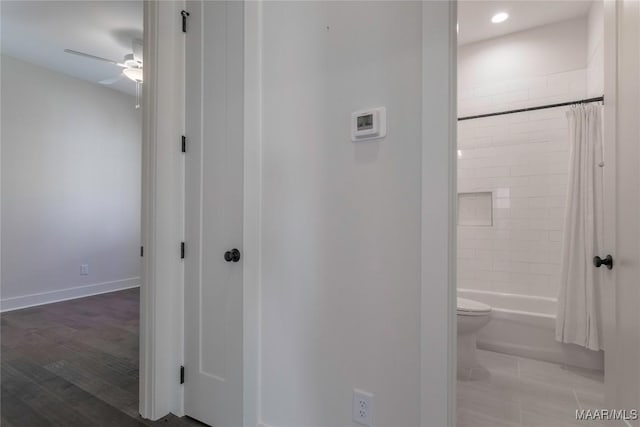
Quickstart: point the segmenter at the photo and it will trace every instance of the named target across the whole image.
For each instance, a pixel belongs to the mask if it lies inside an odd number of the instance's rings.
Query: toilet
[[[480,329],[488,323],[490,319],[491,307],[483,303],[465,298],[458,297],[457,300],[457,366],[458,378],[464,380],[482,379],[489,376],[489,371],[477,363],[476,352],[476,345],[477,335]]]

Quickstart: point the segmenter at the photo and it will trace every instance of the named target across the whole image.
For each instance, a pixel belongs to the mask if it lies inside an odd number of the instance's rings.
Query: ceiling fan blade
[[[126,65],[125,65],[116,61],[97,56],[77,51],[69,49],[64,49],[64,52],[84,57],[102,61],[110,63],[121,67],[126,68]]]
[[[105,85],[110,85],[117,82],[118,81],[120,81],[124,76],[125,75],[121,74],[120,75],[110,78],[102,80],[97,83]]]
[[[133,56],[135,60],[141,63],[143,63],[143,41],[139,39],[133,39],[132,42],[132,48]]]

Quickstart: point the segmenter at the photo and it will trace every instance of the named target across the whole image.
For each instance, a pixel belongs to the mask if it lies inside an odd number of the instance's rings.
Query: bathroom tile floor
[[[478,355],[479,362],[490,371],[490,375],[484,379],[470,380],[458,379],[457,384],[457,427],[571,427],[584,426],[592,427],[604,425],[596,421],[576,421],[576,409],[595,409],[604,407],[604,388],[602,372],[563,366],[562,365],[487,351],[479,350]]]

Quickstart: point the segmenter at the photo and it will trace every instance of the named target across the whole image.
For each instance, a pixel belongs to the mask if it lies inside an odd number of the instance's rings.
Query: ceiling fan
[[[143,81],[143,69],[142,46],[142,41],[135,39],[132,43],[132,53],[126,54],[121,62],[90,54],[70,49],[64,49],[64,52],[87,58],[106,62],[118,66],[122,68],[122,72],[116,76],[97,82],[104,85],[110,85],[124,78],[128,78],[136,83],[136,108],[139,108],[139,103],[140,85]]]

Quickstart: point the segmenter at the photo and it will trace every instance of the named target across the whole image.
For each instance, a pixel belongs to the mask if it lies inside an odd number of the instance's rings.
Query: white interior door
[[[242,425],[242,261],[227,260],[226,253],[234,249],[242,250],[243,229],[243,3],[234,1],[224,2],[195,1],[187,2],[186,65],[186,213],[185,305],[185,414],[213,426],[233,427]]]
[[[604,305],[605,335],[605,407],[630,410],[640,407],[640,295],[640,52],[640,3],[636,0],[624,0],[615,2],[605,2],[605,127],[605,250],[613,256],[614,268],[606,273],[602,291]],[[639,426],[639,420],[631,420],[627,425]]]

